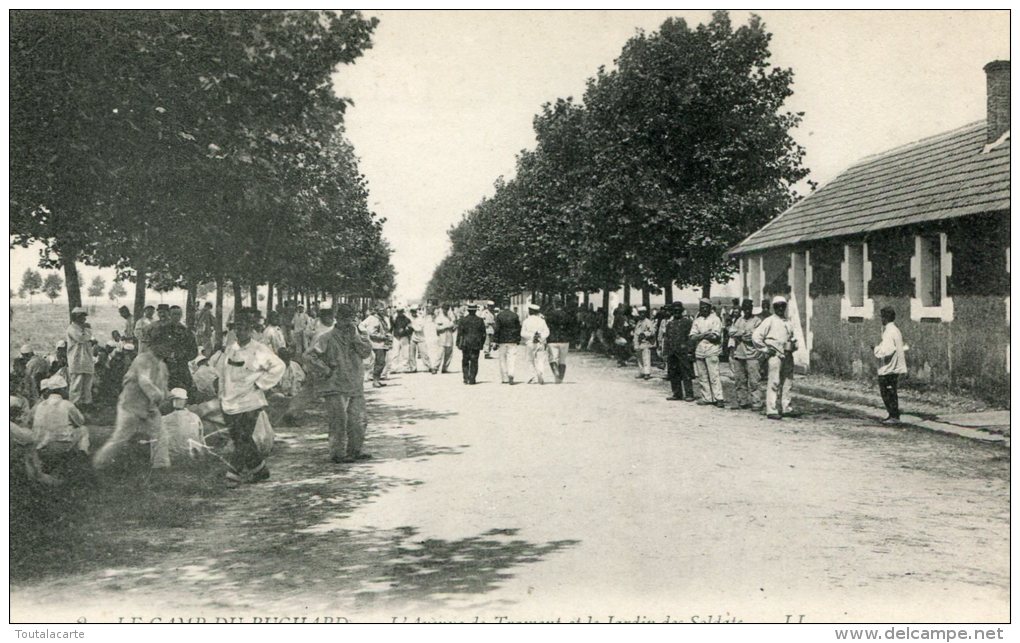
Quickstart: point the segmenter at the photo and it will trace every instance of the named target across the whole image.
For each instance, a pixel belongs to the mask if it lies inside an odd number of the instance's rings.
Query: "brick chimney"
[[[1006,132],[1010,130],[1010,60],[998,60],[988,63],[984,68],[987,80],[987,143],[991,144]]]

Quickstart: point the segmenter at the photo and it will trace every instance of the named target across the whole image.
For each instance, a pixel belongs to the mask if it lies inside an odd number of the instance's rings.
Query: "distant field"
[[[28,343],[36,352],[48,353],[52,351],[58,341],[65,338],[69,319],[67,305],[61,302],[51,304],[46,300],[33,302],[32,306],[18,302],[13,304],[14,316],[11,322],[10,345],[10,355],[12,359],[17,356],[21,346]],[[117,314],[118,304],[107,302],[88,307],[91,313],[89,319],[95,339],[103,343],[109,341],[113,330],[124,331],[124,320]]]

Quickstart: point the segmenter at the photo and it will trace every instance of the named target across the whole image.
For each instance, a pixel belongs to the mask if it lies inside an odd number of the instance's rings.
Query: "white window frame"
[[[920,321],[924,319],[937,319],[943,322],[952,322],[954,317],[954,307],[952,298],[947,295],[947,283],[952,274],[952,254],[948,250],[947,245],[948,239],[946,233],[938,233],[940,250],[940,271],[941,303],[937,306],[924,306],[920,294],[922,286],[921,274],[922,242],[924,235],[914,235],[915,246],[910,265],[911,276],[914,281],[914,292],[910,302],[910,317],[912,321]]]
[[[862,248],[862,275],[863,279],[862,290],[863,301],[861,306],[854,306],[849,298],[849,245],[858,245],[857,243],[843,245],[844,255],[841,265],[841,277],[844,293],[841,298],[840,309],[840,316],[842,320],[847,320],[852,317],[869,320],[874,318],[874,300],[869,297],[869,284],[872,274],[872,267],[868,251],[868,243],[862,240],[859,244]]]
[[[748,297],[756,305],[763,300],[764,276],[764,271],[763,264],[764,252],[757,255],[750,255],[741,260],[739,264],[741,280],[741,298],[746,287]],[[752,286],[754,282],[751,275],[757,275],[757,289],[752,290]],[[747,265],[747,269],[744,268],[744,259],[746,259]]]

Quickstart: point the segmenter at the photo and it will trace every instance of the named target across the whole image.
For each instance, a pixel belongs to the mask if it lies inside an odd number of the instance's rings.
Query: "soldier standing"
[[[467,306],[467,315],[458,321],[457,330],[457,347],[462,353],[462,372],[464,384],[476,385],[479,354],[486,342],[486,329],[484,320],[476,314],[479,306],[472,304]]]
[[[508,302],[506,302],[503,309],[496,316],[494,324],[494,340],[497,345],[501,378],[501,383],[514,384],[514,372],[517,355],[517,351],[521,338],[521,323],[517,314],[513,311]]]

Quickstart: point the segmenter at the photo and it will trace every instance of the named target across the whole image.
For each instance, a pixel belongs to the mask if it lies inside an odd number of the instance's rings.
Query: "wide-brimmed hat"
[[[169,393],[170,398],[173,399],[188,400],[188,395],[186,390],[182,388],[177,387],[170,390]]]
[[[533,311],[537,311],[541,310],[541,306],[537,304],[532,303],[528,305],[528,309]]]
[[[29,354],[33,352],[32,347],[27,344],[23,345],[22,345],[20,349],[20,353],[23,355]]]

